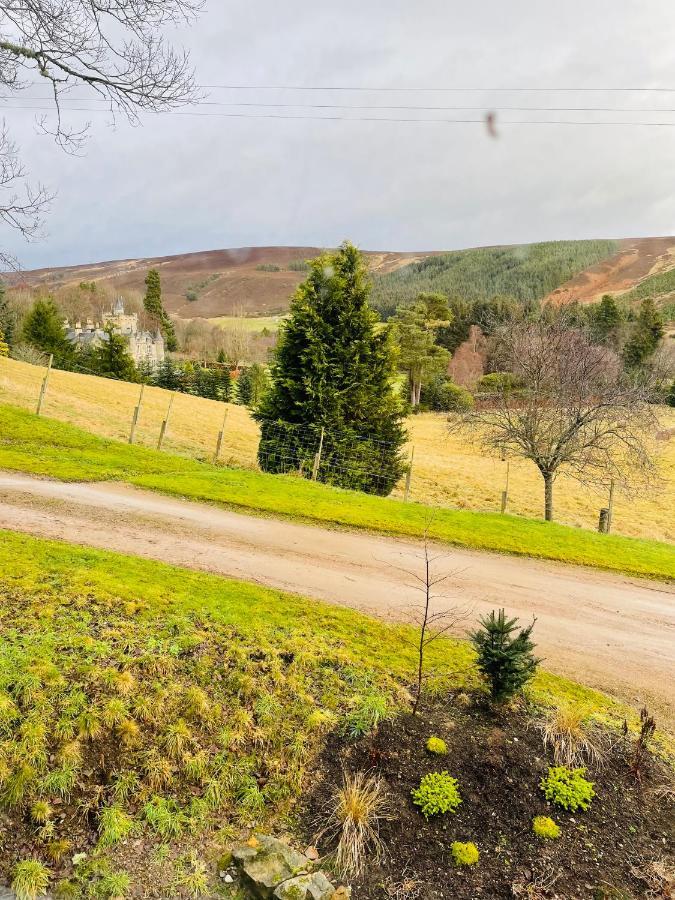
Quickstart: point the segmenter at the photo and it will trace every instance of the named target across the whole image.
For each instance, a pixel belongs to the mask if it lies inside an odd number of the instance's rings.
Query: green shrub
[[[533,655],[534,644],[530,638],[534,623],[517,632],[517,619],[507,619],[503,608],[496,615],[493,610],[490,615],[480,619],[481,628],[471,634],[470,639],[476,651],[478,668],[488,682],[493,701],[500,702],[507,700],[523,687],[534,675],[540,660]]]
[[[38,897],[45,895],[51,873],[39,860],[29,859],[18,863],[13,870],[13,878],[11,886],[15,893],[17,900],[34,900]]]
[[[447,771],[430,773],[422,778],[419,787],[411,792],[414,804],[418,807],[427,820],[430,816],[455,812],[462,801],[459,793],[457,780],[449,775]]]
[[[268,263],[263,263],[256,266],[256,271],[267,272],[277,272],[281,271],[280,266],[274,264]]]
[[[550,817],[542,816],[538,816],[533,819],[532,828],[535,835],[543,839],[553,840],[559,837],[561,832],[559,826]]]
[[[547,800],[569,811],[584,810],[588,809],[595,794],[593,784],[584,777],[586,769],[582,768],[570,769],[563,766],[549,768],[548,775],[540,781],[540,786]]]
[[[453,842],[451,846],[451,851],[455,864],[459,866],[473,866],[479,862],[480,854],[478,849],[474,843]]]
[[[520,381],[517,376],[510,372],[495,372],[483,376],[478,380],[477,391],[484,393],[509,393],[518,389],[522,386]]]
[[[447,745],[443,739],[433,736],[428,739],[426,744],[426,748],[428,752],[439,755],[443,755],[447,754]]]
[[[104,809],[100,814],[98,826],[100,838],[99,842],[102,847],[106,847],[115,844],[128,837],[134,829],[134,820],[118,806],[112,806]]]

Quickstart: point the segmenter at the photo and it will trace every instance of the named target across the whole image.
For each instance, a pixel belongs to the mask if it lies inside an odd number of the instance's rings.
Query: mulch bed
[[[352,743],[337,734],[330,740],[318,764],[316,780],[302,816],[308,841],[325,820],[324,810],[334,788],[342,782],[342,771],[369,770],[386,780],[394,818],[381,824],[380,834],[387,852],[381,863],[370,861],[364,876],[352,882],[354,900],[464,898],[584,898],[671,897],[669,892],[649,894],[650,884],[635,872],[649,876],[651,861],[667,859],[675,848],[675,812],[672,804],[653,790],[668,781],[669,771],[663,764],[651,758],[640,785],[628,771],[629,748],[621,736],[614,735],[601,769],[589,769],[587,777],[594,782],[596,795],[588,812],[569,813],[549,807],[538,786],[552,762],[545,753],[540,735],[524,711],[498,715],[478,701],[466,709],[439,703],[422,709],[416,718],[408,713],[381,725],[376,735]],[[457,779],[463,801],[456,813],[424,820],[409,796],[425,773],[444,770]],[[480,850],[480,861],[475,867],[458,869],[449,851],[453,841],[474,842]],[[539,840],[532,832],[532,818],[538,815],[552,816],[563,830],[559,840]],[[424,747],[431,734],[443,738],[449,747],[447,756],[431,756]],[[320,845],[322,854],[333,848]]]

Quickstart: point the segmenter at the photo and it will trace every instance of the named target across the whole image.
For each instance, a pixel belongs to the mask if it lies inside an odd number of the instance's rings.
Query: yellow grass
[[[265,329],[271,332],[277,332],[281,324],[285,317],[281,315],[275,316],[253,316],[249,317],[231,316],[222,316],[209,319],[213,324],[218,325],[224,329],[233,328],[238,328],[251,333],[261,332]]]
[[[464,439],[447,433],[443,415],[423,414],[409,419],[408,428],[416,451],[411,493],[414,500],[465,509],[491,511],[498,510],[506,473],[506,464],[490,457]],[[52,371],[44,409],[46,415],[80,426],[100,436],[127,439],[132,415],[139,393],[139,386],[79,374]],[[613,531],[626,535],[675,542],[675,411],[663,411],[663,430],[673,430],[672,438],[657,442],[663,485],[651,496],[632,501],[620,495],[616,496]],[[176,393],[164,450],[204,459],[211,459],[222,423],[225,404]],[[556,519],[563,523],[588,528],[596,527],[599,507],[606,505],[606,497],[563,477],[556,484]],[[258,429],[245,408],[227,403],[227,420],[221,458],[226,465],[255,467]],[[28,364],[0,358],[0,401],[34,410],[44,370]],[[543,489],[540,476],[532,464],[513,460],[510,465],[510,512],[530,517],[541,517]],[[155,446],[170,394],[165,390],[146,387],[135,441],[146,446]],[[393,494],[401,497],[402,485]]]

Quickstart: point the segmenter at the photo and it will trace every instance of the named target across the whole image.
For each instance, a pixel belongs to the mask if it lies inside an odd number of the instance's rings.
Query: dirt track
[[[187,567],[223,574],[353,607],[385,618],[404,618],[406,607],[418,597],[403,570],[421,571],[420,545],[414,541],[320,528],[271,519],[248,516],[210,506],[176,500],[118,484],[64,484],[0,472],[0,527],[156,559]],[[454,572],[439,603],[470,605],[474,616],[500,605],[525,620],[537,615],[536,637],[547,668],[636,703],[646,702],[671,726],[675,724],[675,587],[553,563],[447,548],[436,565],[436,572]]]

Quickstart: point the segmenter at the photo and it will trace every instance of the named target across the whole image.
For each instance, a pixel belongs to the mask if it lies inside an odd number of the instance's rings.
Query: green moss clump
[[[538,816],[533,819],[532,828],[535,835],[540,838],[549,840],[556,839],[560,836],[561,831],[559,826],[550,817],[542,816]]]
[[[449,775],[447,771],[430,773],[423,777],[418,788],[411,792],[414,804],[419,807],[423,815],[428,819],[430,816],[455,812],[462,801],[458,788],[458,781]]]
[[[28,859],[18,863],[13,870],[13,878],[11,886],[15,893],[17,900],[36,900],[36,898],[45,894],[48,886],[51,873],[40,861],[33,859]]]
[[[593,784],[584,777],[586,768],[570,769],[564,766],[549,767],[548,775],[540,781],[540,786],[547,800],[569,811],[584,810],[588,809],[595,794]]]
[[[453,842],[451,846],[451,851],[455,864],[459,866],[471,866],[475,865],[479,862],[480,854],[478,849],[474,843]]]
[[[443,755],[447,754],[447,746],[444,740],[438,737],[432,736],[427,740],[426,747],[427,751],[433,754],[439,755]]]

